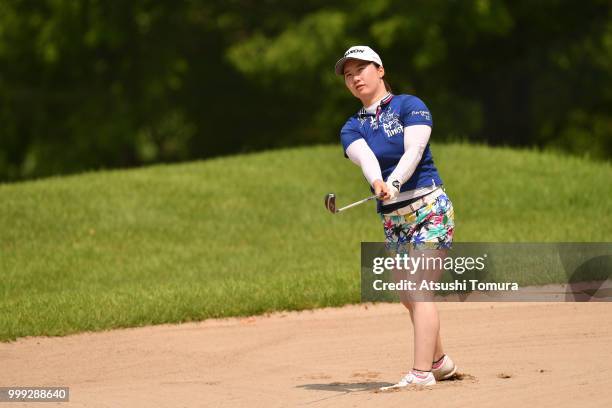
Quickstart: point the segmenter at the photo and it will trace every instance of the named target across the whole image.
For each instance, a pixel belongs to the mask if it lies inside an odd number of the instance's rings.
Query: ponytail
[[[392,93],[392,89],[389,83],[383,77],[381,78],[383,81],[384,85],[387,92]],[[373,63],[377,68],[381,66],[380,65],[374,62]]]
[[[392,89],[389,83],[383,78],[382,79],[384,83],[385,87],[385,88],[387,92],[392,93]]]

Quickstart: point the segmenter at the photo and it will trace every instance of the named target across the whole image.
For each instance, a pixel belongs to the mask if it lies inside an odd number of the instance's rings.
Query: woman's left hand
[[[386,183],[387,189],[388,187],[389,198],[392,200],[396,199],[399,194],[401,185],[399,181],[397,180],[388,180]]]

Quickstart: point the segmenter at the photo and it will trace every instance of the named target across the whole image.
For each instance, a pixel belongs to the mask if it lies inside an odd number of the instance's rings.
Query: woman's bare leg
[[[437,309],[435,303],[431,302],[415,302],[413,306],[414,324],[413,322],[414,332],[414,368],[425,371],[431,370],[438,337],[440,324]]]
[[[413,325],[414,339],[414,368],[427,371],[432,369],[432,362],[437,360],[444,355],[440,333],[440,322],[437,307],[433,300],[434,292],[423,290],[414,292],[406,292],[402,298],[402,302],[409,310]],[[429,264],[427,268],[423,266],[416,271],[411,276],[411,280],[415,282],[418,288],[422,281],[431,281],[438,282],[443,270]],[[429,250],[411,252],[411,256],[415,258],[442,258],[446,255],[446,251]]]
[[[438,328],[434,353],[432,361],[436,361],[440,359],[444,354],[444,352],[440,332]],[[408,302],[403,302],[404,306],[408,309],[410,314],[411,320],[414,327],[414,313],[412,303]],[[415,368],[423,368],[416,365],[416,347],[415,348]],[[415,337],[416,335],[416,328],[415,330]],[[434,306],[435,308],[435,303]],[[438,325],[439,327],[439,322]],[[416,345],[416,341],[415,344]]]

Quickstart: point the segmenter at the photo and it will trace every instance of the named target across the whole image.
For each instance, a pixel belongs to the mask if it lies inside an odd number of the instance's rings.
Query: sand
[[[0,386],[70,386],[70,403],[0,403],[0,406],[147,407],[421,407],[429,406],[460,407],[612,407],[612,303],[440,303],[444,350],[458,363],[460,376],[452,381],[439,382],[435,387],[380,393],[377,388],[397,381],[411,367],[412,329],[407,311],[399,304],[365,304],[311,311],[278,313],[267,316],[211,320],[203,322],[116,330],[54,338],[32,337],[0,344]]]

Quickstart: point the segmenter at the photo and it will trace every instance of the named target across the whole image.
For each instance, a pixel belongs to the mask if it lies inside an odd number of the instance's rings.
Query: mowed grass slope
[[[323,195],[335,191],[340,207],[370,194],[359,169],[344,158],[339,145],[290,149],[183,164],[94,173],[0,186],[0,341],[30,335],[62,335],[74,332],[261,313],[283,309],[302,309],[359,302],[360,241],[381,241],[384,235],[372,202],[334,216],[324,210]],[[456,210],[456,241],[610,241],[612,229],[612,166],[575,158],[534,152],[463,145],[433,145],[433,154]]]

